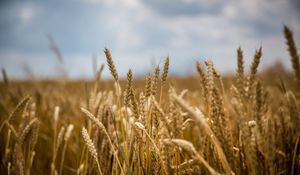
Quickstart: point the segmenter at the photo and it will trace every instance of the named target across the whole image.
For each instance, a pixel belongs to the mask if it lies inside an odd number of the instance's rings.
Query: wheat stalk
[[[64,136],[64,141],[65,141],[62,153],[61,163],[60,166],[59,175],[63,174],[62,173],[63,166],[65,158],[65,157],[67,146],[68,141],[71,135],[74,128],[74,125],[73,124],[69,124],[67,128],[67,130]]]
[[[51,166],[51,173],[49,174],[54,175],[56,170],[56,169],[55,165],[57,153],[57,147],[56,149],[57,142],[56,138],[57,130],[57,124],[59,116],[60,108],[59,106],[55,106],[54,111],[53,117],[54,121],[53,128],[53,144],[52,148],[53,150],[53,154]]]

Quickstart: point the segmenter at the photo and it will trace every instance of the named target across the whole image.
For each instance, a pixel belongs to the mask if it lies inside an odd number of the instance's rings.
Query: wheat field
[[[215,67],[212,61],[197,62],[195,66],[198,75],[187,78],[168,76],[169,65],[172,66],[172,59],[167,57],[163,65],[157,65],[151,74],[147,75],[144,80],[136,79],[129,69],[126,80],[120,79],[110,49],[104,49],[108,68],[114,80],[101,81],[101,73],[106,70],[102,64],[93,81],[30,81],[22,82],[10,81],[7,77],[5,70],[2,71],[3,81],[0,85],[0,155],[1,159],[0,174],[19,174],[23,175],[36,174],[60,175],[67,174],[129,174],[241,174],[277,174],[300,174],[300,148],[299,144],[300,130],[300,68],[299,57],[291,30],[285,26],[284,35],[291,62],[291,72],[279,72],[280,77],[274,77],[275,69],[261,73],[257,70],[263,53],[263,48],[256,49],[250,68],[245,68],[242,48],[237,48],[237,68],[233,76],[222,76]]]

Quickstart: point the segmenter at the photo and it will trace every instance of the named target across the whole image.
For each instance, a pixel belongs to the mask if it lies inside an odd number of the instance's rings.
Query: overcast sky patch
[[[262,66],[267,66],[278,60],[289,67],[289,59],[282,32],[283,24],[288,26],[293,30],[298,46],[300,39],[300,3],[296,0],[269,0],[265,1],[259,0],[225,1],[213,0],[209,1],[199,0],[83,0],[67,1],[8,1],[0,3],[0,66],[6,69],[9,75],[14,78],[24,78],[22,67],[31,70],[34,74],[51,77],[57,76],[57,59],[51,51],[46,35],[52,35],[65,60],[65,68],[71,78],[92,77],[92,55],[96,55],[98,63],[105,63],[105,58],[103,52],[104,47],[110,47],[121,76],[125,76],[128,69],[132,68],[136,74],[144,75],[152,70],[153,64],[162,64],[164,56],[170,55],[172,73],[183,75],[188,72],[193,73],[192,68],[196,60],[212,59],[219,70],[223,72],[234,71],[235,67],[236,48],[240,46],[244,49],[246,61],[249,64],[256,49],[262,46],[264,52],[262,60]]]

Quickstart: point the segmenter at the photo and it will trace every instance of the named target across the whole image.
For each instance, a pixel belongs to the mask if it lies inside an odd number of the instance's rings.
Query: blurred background
[[[125,76],[128,69],[132,67],[134,75],[144,75],[151,71],[156,64],[162,65],[165,57],[170,55],[170,72],[174,75],[189,75],[195,72],[194,65],[195,61],[202,61],[206,59],[212,59],[219,70],[224,73],[234,72],[236,68],[236,50],[240,45],[244,52],[246,65],[250,64],[255,50],[262,46],[263,50],[262,64],[259,69],[263,67],[269,67],[280,62],[287,69],[291,68],[282,31],[285,24],[292,29],[297,46],[300,47],[300,0],[246,0],[234,1],[212,0],[208,1],[202,0],[88,0],[42,1],[0,1],[0,67],[5,69],[10,79],[42,78],[50,79],[61,76],[63,71],[70,78],[76,79],[89,78],[93,77],[93,64],[99,65],[105,62],[104,47],[109,47],[121,78]],[[109,78],[109,71],[104,71],[104,78]]]

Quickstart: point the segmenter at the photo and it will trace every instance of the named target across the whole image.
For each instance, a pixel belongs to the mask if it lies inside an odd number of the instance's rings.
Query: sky
[[[130,67],[133,71],[134,75],[138,76],[152,72],[154,65],[159,64],[162,68],[165,56],[170,56],[170,70],[171,74],[184,75],[195,73],[195,62],[209,59],[213,61],[217,69],[225,73],[236,71],[236,50],[239,46],[243,49],[246,65],[250,64],[256,49],[262,46],[263,54],[260,70],[281,61],[285,67],[290,68],[289,57],[282,32],[284,24],[293,30],[297,47],[300,48],[300,1],[296,0],[208,0],[80,0],[48,1],[37,0],[33,1],[0,1],[0,68],[4,68],[11,79],[25,79],[29,77],[44,78],[53,78],[61,75],[62,66],[69,78],[91,78],[93,74],[93,57],[96,61],[98,66],[105,62],[104,47],[109,48],[111,52],[118,71],[121,77],[125,76]],[[54,44],[59,49],[63,60],[58,59],[51,48]],[[106,65],[103,77],[110,77],[109,72]]]

